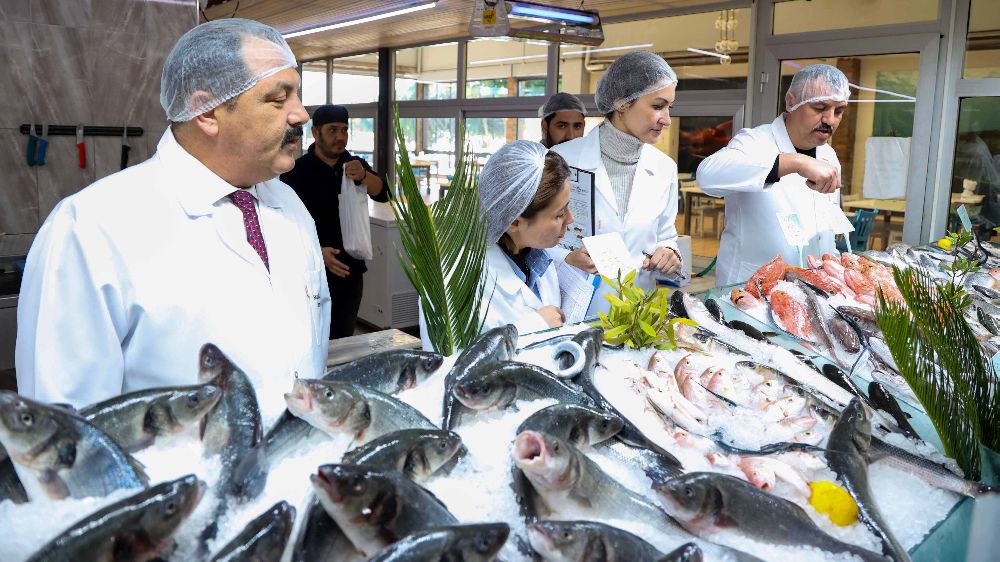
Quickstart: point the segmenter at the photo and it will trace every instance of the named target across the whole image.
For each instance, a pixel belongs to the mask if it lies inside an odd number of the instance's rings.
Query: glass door
[[[933,205],[934,183],[929,177],[931,119],[936,82],[939,36],[932,34],[912,34],[861,39],[803,42],[772,39],[765,53],[755,110],[754,124],[770,122],[784,110],[784,96],[796,71],[809,64],[823,63],[838,67],[848,78],[852,92],[847,112],[829,143],[834,148],[840,161],[843,186],[841,195],[844,212],[850,217],[858,210],[878,210],[877,222],[868,240],[870,249],[883,249],[893,242],[919,243],[928,208]]]

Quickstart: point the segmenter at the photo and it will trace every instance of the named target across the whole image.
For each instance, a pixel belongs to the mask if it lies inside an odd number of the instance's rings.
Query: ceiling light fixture
[[[358,15],[310,25],[306,27],[283,33],[282,38],[289,39],[310,34],[318,33],[393,17],[436,7],[436,0],[419,2],[407,2],[392,4],[381,9],[370,12],[364,15]]]
[[[592,12],[549,6],[527,2],[513,0],[506,2],[510,9],[509,16],[514,17],[519,17],[527,19],[538,19],[544,21],[555,21],[568,23],[593,25],[599,21],[597,16]]]
[[[579,55],[583,55],[589,53],[605,52],[622,50],[650,48],[654,44],[641,44],[639,45],[633,45],[576,51],[560,53],[560,58]],[[544,58],[548,56],[547,54],[539,54],[537,55],[527,55],[475,61],[469,63],[470,66],[475,65],[492,64],[525,60]]]

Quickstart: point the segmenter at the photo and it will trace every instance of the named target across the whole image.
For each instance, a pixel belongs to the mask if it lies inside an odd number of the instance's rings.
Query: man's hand
[[[565,262],[585,272],[593,274],[597,273],[597,269],[586,248],[581,246],[581,247],[571,252],[565,257]]]
[[[360,160],[351,160],[344,164],[344,173],[349,179],[360,182],[365,178],[367,171],[362,164]]]
[[[343,278],[347,277],[350,272],[348,266],[334,257],[342,251],[331,247],[322,247],[321,249],[326,268],[335,276]]]
[[[788,173],[797,173],[806,179],[806,185],[811,189],[824,194],[832,193],[841,186],[840,174],[836,167],[822,160],[799,154],[782,154],[779,159],[779,173],[782,177]]]
[[[565,321],[565,314],[560,308],[553,305],[546,305],[536,311],[540,314],[550,328],[560,327]]]
[[[646,258],[643,263],[643,269],[652,271],[655,270],[665,274],[671,274],[681,268],[681,260],[672,248],[658,247],[651,256]]]

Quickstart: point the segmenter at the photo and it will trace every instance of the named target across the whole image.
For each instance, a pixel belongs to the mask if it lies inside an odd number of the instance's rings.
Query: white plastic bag
[[[373,256],[368,208],[368,193],[365,185],[356,186],[353,181],[344,174],[342,182],[339,203],[339,215],[344,246],[345,251],[354,258],[368,260]]]

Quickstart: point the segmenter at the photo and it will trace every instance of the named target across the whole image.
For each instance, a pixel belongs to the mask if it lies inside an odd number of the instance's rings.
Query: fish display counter
[[[949,266],[957,257],[937,246],[911,247],[898,243],[885,252],[868,252],[862,255],[809,256],[809,269],[782,264],[780,257],[759,269],[747,283],[714,288],[702,297],[712,318],[752,336],[782,346],[814,365],[851,393],[863,395],[874,409],[890,412],[902,433],[933,445],[937,451],[945,450],[931,420],[899,372],[873,314],[879,288],[887,299],[902,301],[889,268],[918,269],[932,279],[951,280]],[[964,316],[987,357],[997,355],[1000,317],[1000,246],[982,242],[963,255],[980,263],[980,271],[957,276],[957,283],[969,293],[970,304]],[[925,539],[910,552],[914,560],[966,560],[974,501],[966,496],[930,531]],[[1000,454],[983,447],[982,482],[1000,483]]]
[[[602,329],[578,324],[550,332],[518,335],[512,325],[491,330],[453,357],[412,350],[383,351],[334,368],[322,379],[253,381],[216,346],[206,343],[198,360],[198,386],[135,392],[75,411],[0,392],[0,438],[6,453],[0,464],[0,560],[78,560],[84,552],[114,544],[133,559],[219,560],[252,553],[259,560],[533,560],[886,560],[926,559],[947,533],[962,537],[963,497],[996,493],[993,488],[958,477],[934,447],[900,432],[896,418],[872,414],[862,402],[787,349],[723,324],[696,298],[677,290],[669,299],[672,313],[694,319],[698,326],[677,325],[675,349],[622,349],[607,346]],[[260,395],[282,393],[287,410],[267,412]],[[917,413],[911,422],[924,433]]]

